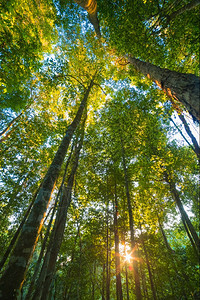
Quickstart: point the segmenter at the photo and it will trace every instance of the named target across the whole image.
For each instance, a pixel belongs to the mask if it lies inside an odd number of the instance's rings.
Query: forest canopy
[[[198,138],[200,82],[199,77],[199,0],[163,0],[159,1],[133,0],[76,0],[72,1],[54,0],[1,0],[0,7],[0,152],[1,156],[0,205],[0,300],[44,300],[59,299],[72,300],[129,300],[200,299],[199,280],[199,173],[200,151]]]

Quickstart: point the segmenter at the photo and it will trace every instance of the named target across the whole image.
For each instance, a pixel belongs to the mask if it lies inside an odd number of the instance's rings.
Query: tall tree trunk
[[[109,226],[108,209],[108,202],[107,204],[107,212],[106,229],[106,300],[110,300],[110,254],[109,237]]]
[[[150,63],[142,61],[131,56],[128,55],[124,57],[128,60],[128,62],[134,66],[136,70],[140,72],[156,83],[158,87],[162,89],[173,101],[175,100],[181,102],[190,113],[195,119],[200,120],[199,95],[200,97],[200,81],[198,77],[193,74],[186,74],[173,71],[167,69],[161,68]]]
[[[192,1],[185,5],[179,9],[175,11],[168,15],[167,16],[167,20],[168,20],[167,24],[169,24],[169,22],[177,17],[177,16],[182,14],[187,11],[191,10],[195,8],[199,5],[200,5],[200,0],[192,0]]]
[[[33,199],[29,205],[29,206],[20,224],[11,241],[1,261],[0,262],[0,270],[3,267],[7,259],[10,254],[17,239],[29,214],[34,203],[38,193],[40,187],[39,187],[34,196]]]
[[[126,284],[126,290],[127,300],[129,300],[130,299],[129,294],[129,288],[128,275],[127,264],[125,261],[125,270]]]
[[[165,9],[162,10],[164,11],[159,12],[157,21],[155,22],[151,28],[151,29],[155,29],[156,28],[161,27],[161,29],[156,31],[157,34],[167,27],[170,23],[173,20],[178,16],[182,14],[187,11],[191,10],[195,8],[200,4],[200,0],[192,0],[191,2],[174,11],[174,12],[169,13],[171,11],[179,5],[182,1],[176,1]]]
[[[19,294],[25,278],[25,275],[28,265],[30,259],[37,243],[38,238],[43,222],[43,221],[51,196],[53,190],[59,175],[60,171],[62,165],[69,146],[70,142],[75,130],[79,124],[82,116],[83,111],[86,105],[87,100],[93,84],[96,72],[88,87],[85,93],[76,115],[73,121],[69,126],[63,139],[44,179],[36,200],[34,204],[30,214],[22,230],[11,257],[9,264],[2,277],[0,283],[0,299],[7,300],[16,299],[16,296]]]
[[[149,300],[148,289],[147,291],[146,280],[144,271],[142,267],[142,263],[140,261],[140,269],[141,275],[142,283],[144,294],[144,299],[145,299]]]
[[[95,290],[96,284],[95,285],[96,281],[95,278],[96,280],[96,260],[93,264],[93,269],[91,273],[91,275],[92,273],[94,278],[95,279],[91,278],[92,284],[92,296],[91,300],[95,300],[95,292],[96,288]],[[100,291],[101,293],[101,290]]]
[[[97,1],[95,0],[74,0],[77,4],[87,11],[88,13],[89,20],[94,27],[96,33],[98,38],[100,38],[101,37],[99,21],[97,15]]]
[[[171,247],[168,242],[167,238],[162,225],[158,214],[157,212],[158,224],[159,224],[159,228],[163,237],[164,242],[166,247],[169,251],[171,253],[173,253],[173,251]]]
[[[186,232],[191,243],[195,254],[198,260],[199,260],[199,256],[198,249],[197,249],[194,241],[192,237],[186,222],[184,218],[181,216],[182,221]]]
[[[34,288],[36,280],[40,267],[41,262],[44,255],[45,250],[51,227],[55,213],[57,208],[57,204],[58,204],[61,192],[63,188],[64,183],[66,176],[67,171],[73,150],[74,145],[72,145],[72,148],[69,156],[66,163],[65,170],[60,188],[59,189],[55,202],[49,223],[48,224],[47,230],[45,236],[40,252],[35,268],[34,273],[31,279],[31,283],[30,283],[29,287],[25,300],[29,300],[32,299],[32,295]]]
[[[1,139],[0,138],[0,142],[1,142],[7,138],[10,134],[7,133],[9,130],[19,119],[25,112],[27,110],[30,108],[31,104],[28,105],[23,109],[21,113],[10,122],[9,123],[5,129],[1,132],[0,131],[0,136],[7,134],[6,135],[6,136]]]
[[[118,214],[118,207],[117,192],[116,179],[115,182],[115,186],[114,205],[114,227],[115,245],[115,259],[116,277],[116,290],[117,300],[123,300],[122,286],[121,281],[121,264],[120,260],[119,243],[119,239],[118,226],[118,222],[117,218]]]
[[[178,282],[178,285],[182,287],[182,293],[183,299],[187,299],[187,294],[185,288],[186,290],[185,284],[189,282],[189,279],[185,273],[183,269],[182,271],[179,267],[177,268],[176,264],[176,260],[175,253],[171,247],[167,239],[167,237],[164,230],[157,212],[157,215],[159,224],[159,228],[163,237],[164,243],[168,252],[167,252],[171,263],[174,270],[175,271]],[[172,294],[175,294],[174,289],[170,280],[170,276],[169,278],[170,284],[172,292]],[[167,268],[169,274],[169,268]],[[175,281],[175,285],[177,284]]]
[[[184,126],[185,130],[192,141],[194,147],[194,151],[196,154],[198,159],[200,159],[200,148],[196,139],[192,133],[189,127],[189,126],[186,121],[184,115],[178,114],[178,115]]]
[[[192,237],[194,241],[195,247],[196,245],[195,253],[197,249],[198,252],[199,250],[200,241],[198,236],[185,210],[180,199],[178,191],[176,189],[175,184],[172,179],[171,177],[170,179],[168,175],[165,171],[165,174],[164,174],[166,182],[169,184],[170,188],[170,190],[177,205],[181,214],[182,218],[187,225],[187,226]]]
[[[40,299],[45,300],[49,294],[50,288],[55,271],[56,262],[60,249],[63,238],[65,227],[67,215],[68,208],[71,202],[71,194],[74,181],[74,178],[78,165],[79,156],[81,148],[82,148],[84,132],[84,126],[83,131],[80,140],[75,148],[75,155],[74,160],[69,178],[68,177],[67,187],[63,186],[64,187],[57,213],[54,227],[50,241],[50,246],[47,254],[44,261],[44,266],[43,270],[45,270],[45,275],[43,276],[44,282],[40,289],[39,294],[41,294],[41,298],[35,296],[34,299]],[[84,122],[85,125],[85,119]]]
[[[157,297],[155,288],[154,284],[153,277],[151,270],[148,254],[145,244],[144,239],[141,231],[141,239],[142,243],[145,256],[146,262],[147,267],[150,281],[151,289],[153,297],[154,300],[157,300]]]
[[[120,133],[121,145],[122,157],[124,174],[125,184],[126,193],[128,209],[129,217],[129,224],[131,236],[131,253],[133,254],[134,251],[134,257],[136,257],[137,258],[133,260],[133,268],[135,284],[136,298],[137,300],[141,300],[142,298],[140,283],[139,273],[138,268],[137,255],[135,239],[134,234],[134,229],[133,218],[131,202],[130,194],[129,189],[128,177],[126,163],[125,157],[125,153],[123,141],[121,131]]]
[[[174,125],[181,135],[186,142],[193,151],[195,152],[195,149],[194,148],[185,136],[181,130],[176,124],[172,118],[169,118],[170,120]]]
[[[78,225],[78,230],[76,235],[75,238],[74,246],[71,253],[71,264],[73,264],[74,259],[76,251],[75,251],[77,243],[77,240],[79,235],[80,225]],[[66,285],[64,292],[63,299],[65,300],[69,299],[71,287],[71,284],[70,286]],[[72,267],[71,266],[67,272],[67,276],[66,276],[67,278],[71,276],[72,271]]]
[[[102,300],[105,300],[105,263],[103,264],[102,275],[103,275],[102,278]]]

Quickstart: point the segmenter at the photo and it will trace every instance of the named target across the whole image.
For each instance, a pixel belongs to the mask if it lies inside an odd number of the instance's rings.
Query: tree
[[[198,230],[198,157],[199,145],[194,133],[195,122],[189,129],[183,118],[183,124],[192,143],[188,141],[184,134],[177,140],[176,129],[170,121],[175,119],[176,112],[183,113],[186,108],[195,114],[197,102],[189,104],[184,92],[192,94],[192,87],[186,87],[188,80],[197,81],[199,48],[196,38],[199,33],[199,20],[198,7],[194,1],[142,1],[122,1],[98,0],[98,9],[95,1],[30,1],[29,5],[22,0],[2,4],[0,35],[3,41],[0,52],[2,64],[0,70],[2,76],[1,133],[12,124],[1,140],[1,196],[0,211],[1,215],[0,250],[2,262],[1,299],[56,299],[144,299],[194,299],[199,294],[197,256],[199,239]],[[170,104],[162,90],[173,93]],[[82,145],[82,133],[86,105],[87,113],[84,129],[84,142]],[[31,102],[29,109],[23,108]],[[127,59],[135,62],[127,64]],[[120,58],[129,55],[125,60]]]
[[[47,209],[54,186],[59,174],[60,169],[64,160],[68,147],[74,132],[78,125],[81,119],[82,114],[86,104],[90,91],[93,85],[94,77],[93,77],[86,91],[82,101],[78,110],[76,116],[71,124],[68,128],[60,146],[48,171],[44,179],[33,207],[15,247],[10,260],[10,267],[6,269],[6,270],[1,280],[1,292],[3,297],[11,298],[15,296],[19,289],[20,289],[24,279],[26,269],[32,253],[34,250],[39,235],[46,210]],[[17,280],[11,281],[12,277],[16,277],[15,274],[17,274]],[[22,251],[27,248],[26,252]]]
[[[133,64],[137,71],[142,72],[148,78],[153,80],[159,88],[160,88],[171,98],[182,103],[195,119],[200,120],[199,105],[199,95],[200,79],[196,76],[192,74],[184,74],[173,71],[166,69],[162,69],[149,63],[141,61],[133,57],[129,56],[127,58],[129,63]]]

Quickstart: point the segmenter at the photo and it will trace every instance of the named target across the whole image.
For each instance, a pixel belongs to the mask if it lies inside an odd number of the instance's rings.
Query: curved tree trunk
[[[86,91],[75,118],[71,124],[68,128],[64,137],[60,145],[52,163],[44,179],[36,200],[34,204],[31,212],[23,228],[20,236],[17,242],[8,266],[3,275],[0,282],[0,299],[6,300],[10,300],[15,299],[20,292],[25,278],[25,274],[28,266],[29,261],[34,251],[43,222],[45,215],[54,187],[59,175],[60,171],[62,165],[69,146],[70,142],[75,130],[79,124],[81,119],[84,108],[85,108],[88,97],[91,90],[96,73],[95,74],[88,87]]]
[[[96,33],[98,38],[102,37],[101,36],[99,22],[97,15],[97,1],[95,0],[74,0],[74,2],[75,2],[84,9],[88,12],[88,16],[89,20],[94,27]]]
[[[196,154],[198,159],[200,159],[200,148],[196,139],[192,133],[189,127],[189,126],[186,121],[184,116],[180,114],[178,114],[178,115],[184,126],[185,130],[192,141],[194,149],[194,151]]]
[[[136,70],[155,82],[157,86],[163,90],[173,101],[175,100],[180,102],[190,113],[195,119],[200,120],[200,104],[199,100],[200,94],[200,81],[198,77],[193,74],[187,74],[181,73],[156,66],[150,63],[142,61],[133,57],[129,55],[124,56],[128,61],[128,62],[134,66]]]
[[[195,152],[195,150],[193,146],[192,144],[191,146],[191,144],[185,136],[182,131],[178,126],[177,124],[176,126],[176,124],[172,118],[170,117],[169,119],[173,124],[179,132],[190,148]]]

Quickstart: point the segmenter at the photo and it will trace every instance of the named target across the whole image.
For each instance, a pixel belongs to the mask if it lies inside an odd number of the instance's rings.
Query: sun
[[[126,252],[125,257],[124,255],[125,261],[127,261],[129,264],[131,262],[132,258],[131,254]]]

